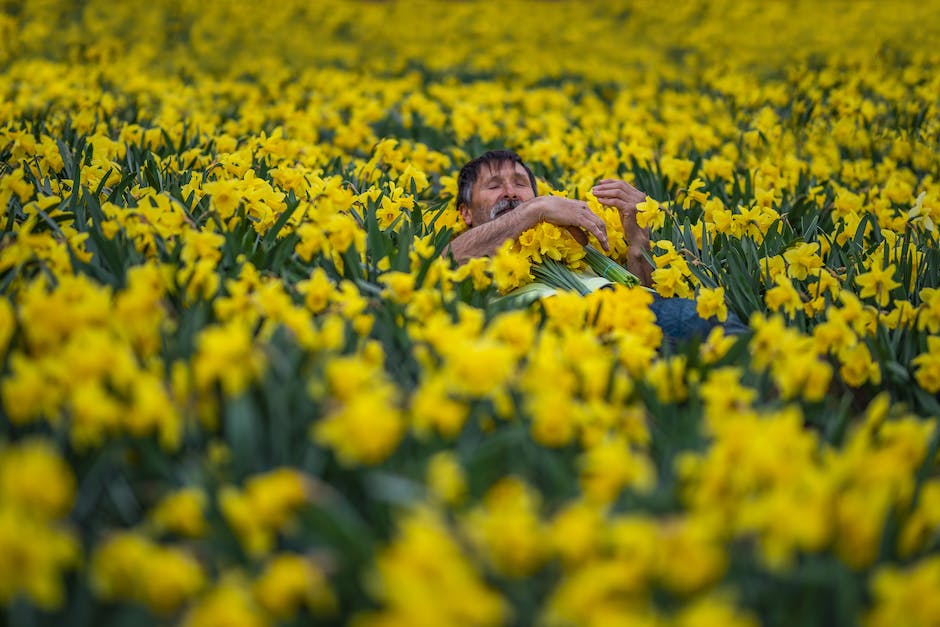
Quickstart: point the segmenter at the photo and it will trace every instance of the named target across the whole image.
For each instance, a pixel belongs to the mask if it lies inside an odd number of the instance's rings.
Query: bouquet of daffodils
[[[614,283],[632,287],[640,284],[637,277],[593,246],[579,244],[567,230],[548,223],[541,223],[525,232],[514,242],[507,242],[493,259],[491,267],[495,284],[503,293],[503,301],[518,306],[524,306],[541,297],[554,294],[558,290],[570,291],[585,295],[600,287]]]

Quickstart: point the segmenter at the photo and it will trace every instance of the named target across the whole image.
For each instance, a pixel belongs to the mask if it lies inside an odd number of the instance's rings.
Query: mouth
[[[492,209],[492,215],[494,219],[516,208],[522,202],[518,199],[510,198],[504,198],[495,204]]]

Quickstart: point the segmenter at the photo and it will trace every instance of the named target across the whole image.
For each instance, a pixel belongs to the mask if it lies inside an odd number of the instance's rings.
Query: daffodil
[[[859,293],[860,298],[874,297],[876,303],[881,307],[887,306],[891,297],[891,292],[901,284],[894,279],[896,271],[896,264],[891,264],[884,268],[877,262],[872,265],[869,271],[855,276],[855,282],[861,289]]]

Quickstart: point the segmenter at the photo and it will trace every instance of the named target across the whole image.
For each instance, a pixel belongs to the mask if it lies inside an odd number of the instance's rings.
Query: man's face
[[[513,209],[519,204],[534,197],[529,177],[524,167],[520,164],[509,161],[505,161],[482,167],[472,188],[471,205],[461,205],[460,212],[466,223],[472,227],[488,222]]]

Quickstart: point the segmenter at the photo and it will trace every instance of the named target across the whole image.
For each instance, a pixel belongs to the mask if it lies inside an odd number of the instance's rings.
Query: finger
[[[643,193],[635,187],[624,181],[605,179],[592,188],[592,193],[602,192],[612,190],[622,190],[628,193]]]
[[[614,179],[603,179],[596,184],[592,187],[596,189],[601,188],[622,187],[626,187],[629,185],[623,181]]]
[[[638,195],[642,193],[637,190],[621,182],[619,184],[613,185],[600,185],[592,188],[592,192],[595,196],[599,194],[615,194]]]
[[[606,231],[606,227],[601,220],[600,224],[592,221],[585,226],[591,234],[592,233],[604,249],[605,251],[609,251],[609,246]]]
[[[641,194],[634,195],[618,194],[613,194],[609,195],[603,194],[597,196],[598,201],[603,205],[608,206],[614,206],[623,211],[633,209],[639,203],[645,201],[645,196]]]
[[[602,206],[609,207],[614,207],[622,211],[627,209],[636,203],[630,199],[614,195],[597,195],[597,200]]]
[[[570,215],[569,219],[574,221],[574,224],[569,224],[568,228],[578,242],[584,245],[588,242],[581,229],[584,229],[596,238],[605,251],[609,251],[609,245],[606,230],[606,225],[603,220],[592,211],[587,204],[576,200],[573,207],[574,211]],[[579,240],[579,236],[584,237],[584,241]],[[578,231],[579,235],[575,235],[574,231]]]
[[[593,192],[594,196],[599,198],[601,197],[618,196],[624,198],[637,198],[644,199],[646,194],[634,188],[630,188],[619,186],[613,186],[611,187],[595,188]]]
[[[612,202],[629,202],[630,200],[629,196],[623,192],[599,192],[594,195],[602,204],[609,204]]]
[[[629,182],[623,179],[610,178],[606,178],[598,181],[596,185],[602,185],[611,184],[631,186]]]

